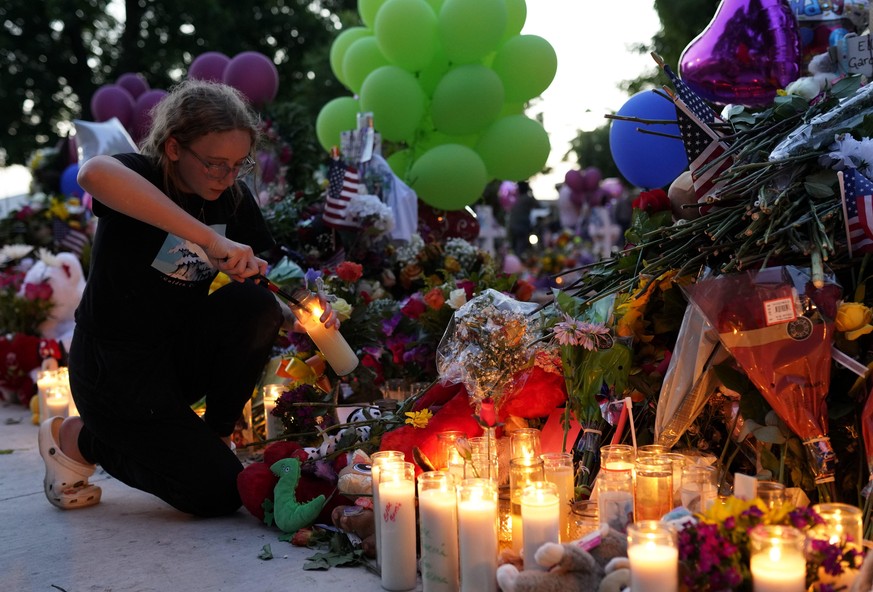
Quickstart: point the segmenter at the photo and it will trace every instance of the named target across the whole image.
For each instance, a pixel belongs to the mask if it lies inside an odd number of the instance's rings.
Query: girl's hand
[[[216,233],[215,238],[204,250],[210,262],[214,267],[223,272],[236,281],[243,281],[250,276],[266,273],[267,262],[255,256],[250,246],[230,240]]]

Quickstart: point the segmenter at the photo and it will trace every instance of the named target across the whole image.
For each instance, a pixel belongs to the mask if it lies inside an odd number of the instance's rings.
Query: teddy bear
[[[29,285],[47,284],[50,288],[52,305],[48,318],[36,328],[42,337],[60,342],[66,351],[69,351],[75,324],[74,314],[78,306],[85,288],[85,281],[81,262],[75,254],[67,252],[53,254],[42,248],[39,253],[39,259],[27,270],[19,292],[24,297]]]
[[[575,541],[563,544],[547,543],[541,546],[535,554],[535,562],[548,571],[531,570],[520,571],[516,565],[508,563],[499,566],[496,574],[498,583],[503,592],[619,592],[630,584],[629,562],[627,558],[627,538],[621,533],[603,524],[602,529]]]

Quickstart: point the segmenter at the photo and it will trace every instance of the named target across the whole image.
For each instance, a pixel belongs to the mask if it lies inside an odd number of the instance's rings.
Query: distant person
[[[532,211],[538,207],[539,202],[533,195],[529,185],[525,180],[518,183],[517,199],[509,213],[508,226],[512,249],[515,254],[522,257],[530,247],[530,242],[529,238],[533,229],[531,218]]]
[[[139,153],[92,157],[80,168],[78,183],[93,196],[93,208],[98,221],[86,287],[76,314],[77,323],[69,354],[70,386],[81,417],[46,419],[39,428],[39,449],[46,466],[44,490],[49,502],[62,509],[84,508],[100,502],[101,488],[88,482],[97,464],[121,482],[155,495],[182,512],[205,517],[234,513],[241,505],[236,479],[243,467],[230,446],[230,436],[261,375],[280,328],[290,317],[268,289],[248,279],[266,272],[267,262],[256,255],[275,245],[250,189],[239,179],[253,169],[259,120],[238,91],[223,84],[191,80],[179,84],[155,108],[151,129]],[[208,289],[219,270],[236,280],[210,294]],[[205,397],[206,413],[201,420],[190,405]],[[335,313],[326,305],[322,321],[336,326]]]

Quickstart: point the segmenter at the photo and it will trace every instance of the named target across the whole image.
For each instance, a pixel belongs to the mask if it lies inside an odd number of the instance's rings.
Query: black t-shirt
[[[217,273],[200,247],[155,227],[115,211],[95,198],[93,202],[93,213],[98,217],[87,284],[76,314],[77,325],[97,337],[154,342],[183,325],[189,311],[202,304]],[[180,200],[182,208],[231,240],[250,245],[256,254],[275,246],[259,207],[249,189],[239,182],[243,194],[236,198],[229,189],[212,202],[191,194],[183,194]],[[142,154],[121,154],[114,157],[159,188],[163,187],[163,172]]]

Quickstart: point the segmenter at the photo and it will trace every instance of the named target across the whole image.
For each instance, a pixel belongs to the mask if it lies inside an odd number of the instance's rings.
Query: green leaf
[[[258,558],[262,560],[270,560],[274,558],[272,553],[270,544],[265,544],[262,548],[261,552],[259,553]]]
[[[824,198],[833,196],[835,194],[833,189],[831,186],[807,181],[803,185],[807,193],[812,196],[818,198]]]
[[[311,558],[304,563],[302,567],[303,570],[313,570],[322,571],[327,570],[331,567],[327,560],[319,558],[320,559],[313,559]]]
[[[854,94],[861,88],[861,76],[849,76],[838,80],[831,88],[829,92],[830,95],[839,98],[845,98]]]
[[[0,449],[0,455],[11,454],[13,453],[13,449]]]

